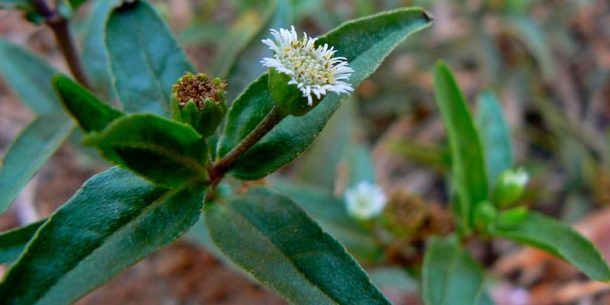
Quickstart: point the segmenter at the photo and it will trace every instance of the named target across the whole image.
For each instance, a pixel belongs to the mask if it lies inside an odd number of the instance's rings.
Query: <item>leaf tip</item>
[[[434,20],[434,16],[433,16],[429,13],[425,11],[422,11],[422,14],[424,18],[428,23],[432,23]]]

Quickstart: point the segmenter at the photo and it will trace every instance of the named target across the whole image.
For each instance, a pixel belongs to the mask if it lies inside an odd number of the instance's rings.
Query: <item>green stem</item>
[[[271,110],[255,128],[236,146],[226,155],[215,163],[212,167],[210,175],[212,179],[212,184],[215,184],[220,181],[226,172],[232,167],[242,154],[246,152],[274,127],[286,117],[275,105]]]

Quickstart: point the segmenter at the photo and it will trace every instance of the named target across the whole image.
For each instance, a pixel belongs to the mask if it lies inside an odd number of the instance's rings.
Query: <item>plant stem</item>
[[[78,53],[74,40],[69,27],[69,20],[59,14],[56,9],[51,9],[47,1],[43,0],[35,0],[34,3],[39,12],[44,16],[46,23],[52,31],[59,46],[62,54],[68,65],[71,72],[77,81],[89,89],[92,89],[91,84],[86,74]]]
[[[275,105],[271,110],[255,128],[236,146],[226,155],[214,164],[211,170],[210,176],[212,179],[212,184],[216,184],[235,163],[239,157],[255,144],[275,126],[283,119],[286,117]]]

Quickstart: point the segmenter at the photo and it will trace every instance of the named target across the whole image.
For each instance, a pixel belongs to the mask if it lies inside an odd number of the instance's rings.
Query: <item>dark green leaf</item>
[[[423,298],[426,305],[468,305],[477,304],[483,287],[483,274],[481,268],[471,257],[465,250],[461,249],[460,245],[454,239],[446,239],[432,238],[428,244],[424,260],[422,274],[423,288]]]
[[[478,110],[476,123],[485,149],[485,157],[488,173],[489,185],[494,186],[499,175],[505,170],[509,169],[513,165],[512,146],[511,134],[502,109],[493,92],[489,91],[485,91],[478,96]]]
[[[62,75],[57,75],[53,80],[53,84],[61,100],[69,113],[74,117],[85,132],[101,131],[114,120],[122,115],[122,113],[112,108],[106,104],[100,101],[90,92],[74,81]]]
[[[294,184],[278,181],[272,185],[279,192],[291,198],[300,206],[327,232],[344,244],[350,253],[354,255],[360,260],[371,262],[375,261],[381,257],[382,253],[381,245],[374,239],[374,233],[367,229],[348,215],[344,201],[335,197],[331,194],[318,188],[313,187],[302,184]]]
[[[109,160],[132,170],[156,183],[170,187],[177,187],[188,181],[202,181],[208,178],[206,169],[204,165],[207,160],[207,147],[205,142],[199,134],[190,126],[150,114],[135,114],[124,116],[115,120],[103,132],[91,134],[85,138],[85,144],[97,146],[102,154]]]
[[[1,304],[23,305],[30,304],[47,305],[69,304],[109,279],[114,275],[150,253],[170,243],[187,231],[190,226],[195,223],[199,216],[203,198],[203,186],[185,186],[175,190],[168,190],[154,186],[127,171],[114,168],[98,175],[89,180],[76,195],[54,214],[39,230],[24,252],[6,275],[4,280],[0,285]]]
[[[90,10],[90,16],[85,29],[82,45],[82,61],[92,81],[96,93],[103,95],[100,96],[108,100],[112,100],[115,95],[110,74],[108,57],[104,40],[106,23],[112,10],[121,3],[121,0],[97,0],[92,3]]]
[[[9,264],[15,261],[23,251],[26,245],[34,235],[38,229],[46,220],[42,220],[31,224],[1,233],[0,236],[0,264]]]
[[[58,72],[46,63],[43,59],[26,50],[0,38],[0,73],[9,85],[19,97],[21,101],[29,107],[36,113],[41,114],[56,113],[63,112],[61,105],[54,92],[51,82],[53,75]]]
[[[341,245],[326,233],[295,204],[290,199],[262,188],[252,188],[245,196],[231,198],[226,202],[205,205],[206,222],[212,238],[222,251],[236,263],[264,284],[287,299],[293,304],[342,304],[357,305],[390,304],[371,283],[367,275],[345,251]]]
[[[446,129],[451,151],[452,177],[452,182],[457,194],[459,204],[456,208],[463,225],[469,226],[473,225],[475,206],[487,200],[488,196],[487,178],[483,153],[479,137],[465,99],[449,67],[443,62],[438,62],[435,68],[434,77],[436,99]]]
[[[66,0],[69,2],[73,9],[75,9],[75,10],[85,3],[88,0]]]
[[[411,34],[430,25],[430,19],[422,9],[399,9],[346,23],[318,39],[318,44],[327,43],[335,47],[338,56],[345,56],[355,71],[350,80],[354,87],[376,70],[386,56],[401,42]],[[287,164],[309,147],[339,105],[344,96],[329,94],[309,113],[301,117],[289,117],[285,119],[238,160],[231,172],[235,176],[242,179],[259,179]],[[229,112],[228,124],[219,148],[219,155],[224,156],[259,123],[272,107],[273,103],[267,87],[267,74],[264,74],[250,85],[233,104]]]
[[[549,217],[531,211],[528,215],[515,223],[502,225],[498,224],[492,234],[496,236],[512,240],[539,248],[566,260],[575,266],[592,279],[600,281],[610,281],[610,269],[605,261],[599,252],[592,243],[569,226]]]
[[[70,119],[64,115],[60,114],[40,116],[24,129],[8,149],[4,157],[0,163],[0,213],[5,212],[20,191],[67,138],[75,126]]]
[[[150,5],[144,1],[136,1],[135,3],[123,5],[112,12],[106,25],[106,46],[108,51],[111,69],[115,82],[115,88],[127,112],[148,112],[168,116],[170,112],[171,86],[183,75],[187,72],[194,72],[193,68],[176,42],[166,25]]]

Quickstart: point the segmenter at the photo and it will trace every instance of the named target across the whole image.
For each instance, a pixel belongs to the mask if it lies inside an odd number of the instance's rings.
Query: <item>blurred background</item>
[[[341,197],[349,181],[346,167],[370,170],[388,195],[399,191],[422,201],[443,226],[446,216],[446,174],[448,162],[443,129],[434,100],[431,71],[435,60],[444,59],[454,68],[461,86],[475,113],[477,95],[491,89],[502,105],[512,134],[515,162],[527,169],[531,177],[524,204],[575,225],[598,245],[606,258],[610,258],[610,86],[610,3],[606,0],[447,0],[425,1],[388,0],[226,1],[167,0],[153,2],[199,71],[228,79],[229,100],[233,99],[248,83],[264,70],[258,61],[267,54],[260,40],[268,35],[268,29],[279,24],[294,24],[298,31],[318,36],[348,20],[403,6],[423,6],[435,17],[434,25],[403,43],[337,112],[311,149],[281,172],[273,181],[287,179],[326,190]],[[160,304],[285,304],[279,298],[250,282],[217,259],[195,241],[186,239],[151,256],[124,272],[77,304]],[[500,242],[493,245],[497,258],[480,257],[489,269],[491,295],[497,304],[610,304],[610,285],[589,281],[567,265],[539,252],[519,249],[510,244]],[[10,212],[0,217],[1,231],[47,216],[72,195],[87,178],[108,166],[78,145],[68,143],[64,145],[23,192]],[[27,23],[17,11],[0,11],[0,36],[38,53],[63,71],[67,70],[49,30]],[[417,260],[394,259],[388,254],[381,263],[367,264],[375,281],[396,304],[419,304],[416,282],[399,269],[415,264]],[[0,78],[0,152],[4,152],[15,136],[31,119],[32,115]],[[80,10],[73,25],[73,31],[90,57],[86,65],[96,65],[94,53],[99,50],[81,38],[90,30],[92,13],[101,8],[107,0],[91,1]],[[106,90],[106,98],[113,99],[112,90]]]

